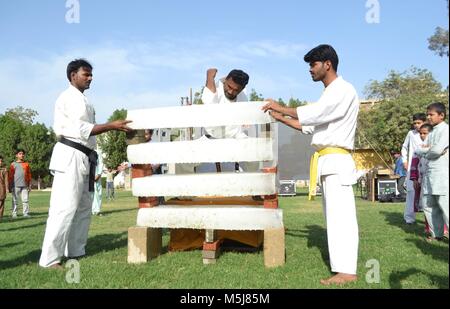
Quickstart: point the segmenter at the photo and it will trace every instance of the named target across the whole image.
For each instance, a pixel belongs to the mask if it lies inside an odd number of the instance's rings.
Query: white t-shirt
[[[238,102],[244,102],[248,101],[247,94],[246,96],[245,90],[241,91],[237,96],[235,100],[230,100],[225,96],[223,83],[224,79],[220,79],[216,84],[216,92],[214,93],[206,87],[203,90],[202,96],[202,100],[204,104],[224,104]],[[214,138],[242,138],[247,136],[243,131],[241,126],[220,126],[216,127],[206,127],[205,129],[207,134],[211,135]]]

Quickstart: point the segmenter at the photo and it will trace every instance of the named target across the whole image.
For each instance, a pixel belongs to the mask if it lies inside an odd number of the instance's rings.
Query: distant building
[[[289,127],[280,124],[278,134],[279,138],[278,157],[278,163],[279,179],[294,180],[309,180],[309,169],[310,159],[314,151],[311,145],[312,135],[306,135]],[[385,164],[375,150],[366,147],[362,149],[354,149],[353,156],[357,170],[363,172],[378,166],[385,166]],[[360,110],[369,110],[379,102],[379,100],[360,100]]]

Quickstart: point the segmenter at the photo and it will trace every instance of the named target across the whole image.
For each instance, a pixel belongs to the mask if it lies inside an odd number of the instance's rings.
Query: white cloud
[[[250,42],[242,46],[241,49],[246,54],[254,56],[267,57],[292,58],[299,57],[302,52],[306,50],[307,46],[302,44],[298,44],[292,43],[272,41],[267,40],[267,41]]]
[[[279,81],[263,72],[277,74],[268,68],[268,59],[272,62],[292,61],[292,58],[297,58],[305,51],[305,46],[301,44],[274,41],[232,42],[215,38],[198,39],[170,39],[154,42],[107,42],[84,48],[76,48],[55,54],[49,54],[35,58],[25,57],[4,58],[0,60],[0,84],[6,87],[0,94],[0,114],[6,109],[19,105],[37,110],[39,115],[37,120],[52,126],[54,100],[68,84],[65,73],[67,63],[75,58],[82,57],[91,61],[94,66],[94,80],[87,95],[93,102],[97,112],[97,121],[104,122],[116,108],[129,109],[147,107],[178,105],[182,96],[187,96],[190,86],[196,90],[204,84],[205,72],[207,68],[213,66],[219,68],[219,74],[225,75],[230,68],[259,68],[249,72],[251,76],[251,87],[263,93],[281,91],[295,87],[295,82],[292,77],[283,75]]]

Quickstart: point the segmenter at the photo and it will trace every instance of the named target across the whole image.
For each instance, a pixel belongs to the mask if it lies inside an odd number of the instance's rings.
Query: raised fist
[[[210,80],[214,80],[216,76],[218,70],[215,68],[211,68],[207,70],[207,79]]]

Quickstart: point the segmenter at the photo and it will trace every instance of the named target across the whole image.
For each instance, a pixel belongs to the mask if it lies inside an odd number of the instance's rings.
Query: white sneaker
[[[13,213],[12,216],[13,219],[17,218],[17,214],[15,213]]]
[[[32,217],[28,214],[24,214],[23,217],[27,218]]]

